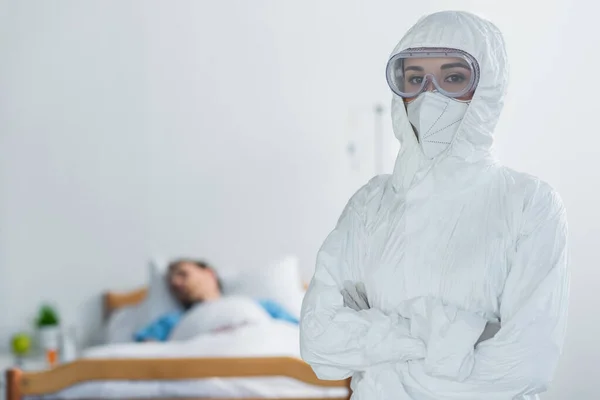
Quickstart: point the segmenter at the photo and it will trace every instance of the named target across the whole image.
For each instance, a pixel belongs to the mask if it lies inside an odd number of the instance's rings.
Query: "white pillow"
[[[191,339],[199,335],[210,333],[223,329],[232,328],[246,324],[254,324],[266,322],[270,320],[270,315],[253,299],[241,296],[227,296],[216,300],[204,302],[196,305],[185,313],[182,319],[175,327],[170,335],[168,340],[173,341],[183,341]]]
[[[227,271],[222,271],[219,267],[215,268],[223,283],[223,292],[226,296],[237,295],[251,297],[257,299],[268,299],[276,302],[286,309],[292,316],[299,319],[304,292],[301,281],[298,259],[294,256],[287,256],[262,268],[254,268],[233,274]],[[168,262],[166,258],[154,258],[150,263],[150,275],[147,298],[140,306],[140,310],[136,319],[136,330],[143,328],[165,314],[182,309],[181,305],[174,297],[170,291],[166,279],[166,269]]]
[[[299,319],[303,299],[305,292],[301,280],[298,258],[294,256],[288,256],[280,260],[272,263],[263,268],[257,269],[252,269],[239,273],[236,277],[223,280],[224,292],[227,295],[241,295],[259,299],[268,299],[276,302],[285,308],[290,314]]]
[[[137,330],[145,327],[164,315],[171,312],[183,309],[181,304],[175,298],[170,291],[166,277],[166,270],[167,262],[164,263],[159,260],[152,260],[149,265],[149,280],[147,294],[145,300],[139,305],[139,309],[136,321]]]
[[[104,343],[107,344],[128,343],[133,341],[133,336],[138,328],[137,324],[138,322],[139,306],[131,306],[129,307],[124,307],[114,311],[110,316],[105,326],[105,333]]]

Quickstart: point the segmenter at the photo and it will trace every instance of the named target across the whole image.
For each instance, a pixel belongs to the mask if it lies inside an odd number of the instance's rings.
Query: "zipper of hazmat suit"
[[[479,67],[479,81],[469,107],[448,148],[431,159],[424,154],[408,120],[404,100],[395,94],[392,104],[393,131],[402,144],[392,175],[376,176],[352,197],[319,251],[315,273],[304,300],[300,326],[300,354],[321,379],[337,380],[352,377],[353,399],[436,400],[533,400],[548,387],[561,353],[565,334],[569,284],[566,214],[560,197],[549,185],[536,178],[504,167],[492,156],[493,132],[500,115],[507,83],[506,54],[502,37],[495,25],[465,12],[440,12],[421,19],[398,44],[392,55],[415,48],[455,49],[473,56]],[[491,324],[501,324],[496,334],[482,341],[484,329]]]

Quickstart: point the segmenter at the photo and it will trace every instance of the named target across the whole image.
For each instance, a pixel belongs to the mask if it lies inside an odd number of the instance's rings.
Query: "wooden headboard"
[[[103,301],[104,315],[106,319],[115,311],[123,307],[129,306],[133,306],[142,302],[146,297],[148,289],[145,287],[139,289],[128,292],[121,292],[123,293],[108,291],[103,296]]]
[[[146,298],[148,289],[144,287],[128,292],[116,292],[108,291],[103,296],[103,300],[104,316],[106,320],[113,312],[123,307],[132,306],[139,304]],[[305,290],[308,288],[308,283],[302,283]]]

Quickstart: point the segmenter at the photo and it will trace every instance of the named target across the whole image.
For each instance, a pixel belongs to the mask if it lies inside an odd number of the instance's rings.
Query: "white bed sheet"
[[[52,395],[38,396],[27,396],[28,400],[50,400],[123,399],[149,399],[172,398],[279,398],[344,398],[347,394],[347,390],[342,388],[321,388],[282,377],[271,377],[267,378],[244,378],[226,379],[216,378],[197,380],[169,381],[147,381],[129,382],[119,381],[93,382],[77,385]]]
[[[74,386],[51,395],[39,396],[28,396],[29,400],[80,399],[99,398],[108,399],[139,398],[188,397],[239,398],[249,397],[268,398],[296,398],[300,397],[313,398],[321,397],[326,398],[344,397],[348,391],[343,388],[325,388],[306,384],[287,377],[257,377],[255,378],[216,378],[170,381],[104,381],[88,382]],[[244,326],[233,331],[199,336],[186,342],[115,344],[91,348],[84,352],[82,358],[94,359],[145,358],[241,357],[271,357],[284,356],[299,357],[299,328],[286,322],[276,320],[256,325]]]

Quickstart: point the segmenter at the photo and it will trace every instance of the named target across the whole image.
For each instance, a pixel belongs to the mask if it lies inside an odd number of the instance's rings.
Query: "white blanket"
[[[187,341],[177,342],[112,344],[89,348],[83,353],[82,358],[156,358],[231,357],[289,356],[299,357],[299,332],[298,327],[287,322],[274,320],[270,320],[261,323],[241,326],[233,330],[214,333],[201,334]]]

